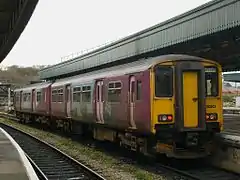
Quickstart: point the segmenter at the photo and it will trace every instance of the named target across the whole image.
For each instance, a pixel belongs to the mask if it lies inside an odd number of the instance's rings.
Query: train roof
[[[33,84],[31,84],[23,88],[21,88],[14,90],[15,92],[22,91],[30,91],[33,89],[37,89],[44,88],[52,84],[52,87],[60,86],[68,84],[73,84],[77,83],[81,80],[81,83],[88,83],[92,81],[93,80],[108,77],[127,74],[144,71],[148,69],[153,65],[156,63],[159,63],[171,60],[173,61],[184,60],[198,61],[205,60],[204,58],[186,55],[180,54],[170,54],[168,55],[164,55],[151,58],[146,58],[136,61],[124,64],[106,68],[86,73],[75,76],[60,79],[55,81],[54,83],[50,82],[45,82]],[[218,65],[219,65],[216,61],[210,61],[212,62]]]
[[[26,92],[27,91],[31,91],[33,89],[40,89],[45,88],[52,84],[51,82],[43,82],[39,83],[31,84],[23,88],[15,89],[14,92],[25,91]]]
[[[99,79],[101,78],[114,76],[124,74],[133,73],[139,71],[143,71],[149,68],[150,64],[145,60],[141,60],[139,61],[125,64],[112,67],[99,70],[71,77],[57,80],[55,83],[53,83],[52,87],[59,86],[66,84],[72,84],[76,83],[80,81],[83,83],[87,83],[90,82],[95,79]]]
[[[196,61],[203,60],[203,58],[193,56],[178,54],[171,54],[167,55],[164,55],[146,59],[140,59],[140,60],[129,63],[124,64],[111,67],[102,69],[79,75],[61,79],[55,81],[52,85],[52,87],[61,86],[67,84],[72,84],[76,83],[80,81],[83,83],[87,83],[92,81],[94,79],[99,79],[101,78],[127,74],[146,70],[156,63],[164,62],[168,60],[178,61],[179,60],[189,60]]]

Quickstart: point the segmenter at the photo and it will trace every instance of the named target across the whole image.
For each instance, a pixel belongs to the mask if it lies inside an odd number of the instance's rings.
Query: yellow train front
[[[155,135],[156,140],[156,144],[155,148],[157,153],[162,153],[167,154],[167,156],[178,158],[192,158],[205,157],[211,153],[211,142],[215,133],[221,131],[223,126],[222,107],[222,72],[221,67],[217,62],[197,58],[183,59],[179,58],[175,60],[164,61],[157,63],[151,67],[151,107],[152,131]]]

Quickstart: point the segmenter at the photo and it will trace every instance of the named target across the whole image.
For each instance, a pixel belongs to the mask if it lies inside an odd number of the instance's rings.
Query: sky
[[[83,50],[92,48],[105,43],[119,39],[164,21],[194,8],[202,4],[209,2],[211,0],[136,0],[84,0],[40,0],[28,24],[11,51],[1,64],[2,66],[17,65],[21,66],[44,65],[51,65],[61,62],[61,58],[70,54],[79,52]]]

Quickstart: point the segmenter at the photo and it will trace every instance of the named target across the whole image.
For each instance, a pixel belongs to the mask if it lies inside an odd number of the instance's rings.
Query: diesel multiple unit
[[[24,121],[37,121],[56,128],[60,128],[69,133],[82,135],[87,134],[99,140],[105,140],[115,142],[132,150],[141,152],[145,154],[156,154],[161,153],[171,157],[180,158],[193,158],[204,157],[211,154],[211,144],[214,134],[221,131],[223,126],[222,107],[222,73],[220,65],[216,62],[197,57],[182,55],[165,55],[152,58],[144,59],[129,63],[106,68],[67,78],[59,79],[52,82],[47,82],[32,84],[20,89],[14,90],[15,96],[14,104],[17,117]]]

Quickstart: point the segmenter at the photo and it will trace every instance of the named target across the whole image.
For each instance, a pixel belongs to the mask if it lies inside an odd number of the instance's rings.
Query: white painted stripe
[[[36,174],[32,166],[25,155],[24,151],[21,148],[17,143],[4,129],[0,128],[0,129],[2,132],[10,141],[17,150],[19,154],[21,160],[26,170],[26,174],[27,174],[30,180],[39,180],[39,179]]]

